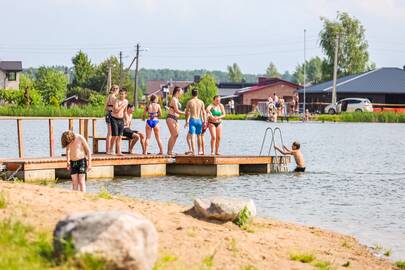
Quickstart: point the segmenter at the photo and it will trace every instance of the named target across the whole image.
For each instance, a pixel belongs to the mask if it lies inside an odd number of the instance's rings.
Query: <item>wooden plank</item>
[[[83,122],[84,126],[83,130],[84,128],[84,135],[83,135],[87,142],[89,141],[89,123],[88,119],[84,119]]]
[[[73,119],[69,119],[69,127],[68,127],[70,131],[73,131],[74,125],[74,120]]]
[[[98,141],[94,138],[96,138],[96,121],[97,123],[96,119],[93,119],[92,122],[92,133],[93,153],[94,154],[99,152],[98,145]]]
[[[24,156],[24,146],[22,134],[22,121],[21,119],[17,119],[17,128],[18,138],[18,142],[19,158],[23,158]]]
[[[79,119],[79,134],[83,136],[84,136],[84,121],[83,119]]]
[[[15,120],[19,119],[24,120],[46,120],[50,119],[55,120],[65,120],[72,119],[76,120],[81,119],[90,119],[88,120],[95,119],[104,119],[104,117],[73,117],[69,116],[63,117],[47,117],[49,116],[43,117],[25,116],[0,116],[0,120]]]
[[[50,157],[54,157],[55,155],[55,148],[54,137],[54,133],[53,120],[51,119],[49,119],[48,122],[49,139]]]

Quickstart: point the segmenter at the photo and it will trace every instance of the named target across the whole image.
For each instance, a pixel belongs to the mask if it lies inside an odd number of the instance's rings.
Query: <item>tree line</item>
[[[72,59],[72,67],[56,66],[25,70],[20,79],[20,87],[21,91],[15,94],[0,92],[0,99],[15,101],[10,103],[22,102],[23,91],[29,90],[30,96],[30,103],[41,103],[55,105],[59,105],[64,98],[75,94],[90,101],[92,105],[99,105],[103,103],[106,92],[108,70],[111,68],[111,78],[113,84],[118,84],[121,80],[121,85],[129,90],[129,97],[133,97],[134,85],[134,71],[128,70],[121,66],[117,56],[111,56],[98,64],[92,63],[88,55],[80,50]],[[339,12],[334,20],[330,20],[321,16],[323,27],[319,34],[319,45],[324,53],[322,57],[317,56],[307,60],[305,64],[306,72],[306,83],[314,84],[332,79],[336,35],[340,36],[338,64],[338,77],[363,72],[376,67],[369,59],[368,44],[365,38],[365,29],[358,19],[345,12]],[[224,82],[228,81],[235,82],[257,82],[257,77],[263,74],[244,74],[235,62],[227,68],[227,72],[222,71],[194,70],[152,69],[140,68],[138,86],[140,100],[145,92],[147,80],[156,80],[177,81],[182,80],[193,81],[196,75],[201,76],[205,74],[211,74],[207,81],[210,85],[214,81]],[[291,74],[288,70],[281,74],[274,63],[270,62],[263,75],[270,77],[275,77],[302,84],[304,80],[303,63],[298,64]]]

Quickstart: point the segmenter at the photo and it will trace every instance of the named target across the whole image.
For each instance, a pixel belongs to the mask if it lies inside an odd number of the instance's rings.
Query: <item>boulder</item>
[[[222,221],[234,221],[238,215],[245,207],[249,210],[251,214],[250,219],[256,215],[256,207],[252,199],[242,199],[223,197],[211,197],[213,198],[202,199],[196,198],[194,201],[194,208],[197,214],[203,217],[210,219],[214,219]]]
[[[83,213],[71,215],[58,222],[54,231],[54,249],[57,256],[64,254],[64,249],[66,241],[71,241],[74,246],[75,255],[86,254],[92,254],[106,259],[111,264],[113,269],[121,269],[148,270],[152,268],[157,257],[157,233],[153,224],[148,220],[142,217],[122,212],[94,212],[90,213]]]

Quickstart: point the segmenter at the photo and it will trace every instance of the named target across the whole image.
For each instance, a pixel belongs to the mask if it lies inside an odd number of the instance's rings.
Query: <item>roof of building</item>
[[[167,80],[148,80],[146,83],[146,88],[147,95],[156,94],[160,92],[163,86],[165,86],[169,83],[168,82]],[[182,88],[187,88],[191,83],[192,85],[193,81],[172,81],[169,89],[171,93],[176,85]]]
[[[260,83],[250,87],[247,87],[243,88],[236,92],[236,94],[242,94],[247,92],[251,92],[260,90],[273,86],[281,84],[286,84],[291,86],[297,89],[300,88],[300,85],[284,80],[277,78],[270,78],[266,80],[262,80]]]
[[[405,93],[405,69],[387,67],[385,68],[380,68],[359,74],[346,76],[337,79],[336,88],[336,92],[341,93],[380,93],[403,94]],[[333,80],[314,85],[306,88],[306,93],[327,93],[332,91],[333,85]],[[302,93],[304,89],[300,89],[299,92]]]
[[[73,95],[63,100],[62,103],[63,104],[67,102],[78,102],[86,103],[90,102],[86,99],[84,99],[77,96],[79,95]]]
[[[19,72],[17,71],[22,71],[22,62],[20,61],[0,61],[0,70],[7,71],[14,71]]]

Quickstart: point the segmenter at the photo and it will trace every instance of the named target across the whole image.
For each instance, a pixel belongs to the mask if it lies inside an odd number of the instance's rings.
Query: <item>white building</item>
[[[0,89],[19,89],[19,79],[20,73],[22,70],[22,62],[20,61],[0,61]]]

